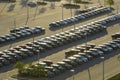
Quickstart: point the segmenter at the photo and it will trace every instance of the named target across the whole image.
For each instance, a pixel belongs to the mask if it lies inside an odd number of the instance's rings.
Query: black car
[[[41,52],[40,48],[39,50],[39,45],[33,45],[32,47],[26,46],[28,47],[24,48],[25,50],[25,52],[26,50],[29,55],[30,56],[34,56],[32,55],[37,54]],[[23,49],[23,51],[24,51],[24,50]]]
[[[88,54],[92,56],[94,57],[92,58],[96,58],[100,56],[99,55],[97,52],[87,51],[86,50],[86,54]]]
[[[17,54],[13,53],[8,53],[7,55],[11,56],[12,58],[16,59],[16,61],[22,60],[22,57]]]
[[[100,56],[104,55],[104,52],[98,49],[91,49],[88,51],[93,51],[91,52]]]
[[[59,74],[60,72],[60,70],[55,67],[51,66],[46,66],[45,69],[49,70],[54,73],[55,73],[55,75]]]
[[[16,54],[20,56],[24,59],[25,59],[29,56],[28,55],[20,51],[15,51],[14,54]]]
[[[3,63],[1,61],[0,63],[0,67],[3,67]]]
[[[75,67],[79,64],[78,63],[73,61],[69,59],[63,59],[63,62],[67,63],[71,65],[73,66],[71,67]]]
[[[3,43],[7,41],[3,38],[1,37],[0,37],[0,43]]]
[[[23,48],[19,46],[18,46],[17,46],[12,49],[19,50]]]
[[[90,55],[85,53],[79,53],[77,54],[85,57],[89,59],[87,60],[92,60],[94,58]]]
[[[40,26],[36,26],[35,29],[37,29],[41,31],[41,32],[45,32],[45,28],[44,28]]]
[[[17,32],[16,34],[21,36],[21,38],[27,37],[26,33],[21,32]]]
[[[11,33],[11,35],[16,37],[18,39],[22,37],[21,35],[15,33]]]
[[[17,37],[13,35],[9,34],[4,35],[8,38],[10,38],[10,40],[14,40],[13,41],[17,39]]]
[[[77,55],[73,55],[73,57],[74,57],[80,61],[82,61],[82,63],[84,63],[88,61],[89,59],[86,57],[82,56],[78,54]]]
[[[39,40],[39,42],[46,43],[52,46],[52,47],[56,47],[58,46],[51,41],[41,40]]]
[[[115,39],[120,38],[120,33],[116,33],[111,35],[112,39]]]
[[[54,63],[50,60],[43,60],[42,62],[46,63],[48,67],[49,66],[50,66]]]
[[[45,66],[45,68],[47,72],[47,76],[49,77],[53,77],[60,72],[59,71],[59,70],[53,67],[49,66]]]
[[[100,50],[104,52],[104,54],[108,53],[110,51],[104,46],[101,46],[94,48]]]
[[[17,49],[11,48],[8,50],[12,53],[13,53],[18,50],[15,50]]]
[[[5,39],[6,41],[10,41],[11,40],[10,37],[5,36],[1,36],[1,38]]]
[[[57,62],[57,64],[62,66],[63,67],[67,69],[65,70],[69,70],[72,69],[72,65],[69,64],[64,62]]]
[[[28,56],[33,56],[35,54],[27,49],[20,49],[19,51],[22,53],[26,54]]]
[[[71,56],[80,52],[81,51],[76,49],[72,49],[68,51],[65,51],[65,55],[68,57],[69,56]]]
[[[25,34],[25,37],[28,37],[32,35],[31,33],[25,30],[21,30],[23,31],[19,31],[23,34]]]
[[[61,65],[56,64],[52,64],[51,66],[56,68],[57,69],[61,72],[63,72],[67,69],[66,68],[61,66]]]
[[[111,47],[114,49],[118,49],[118,45],[116,43],[112,42],[108,43],[103,44]]]
[[[55,28],[60,27],[60,24],[59,24],[55,22],[49,24],[50,27],[54,27]]]
[[[10,31],[11,33],[15,33],[19,31],[29,29],[29,27],[27,26],[21,26],[23,27],[15,28],[11,29]]]
[[[46,49],[51,49],[54,48],[50,45],[46,43],[44,43],[37,41],[36,44],[41,46],[42,47]]]
[[[11,63],[9,61],[4,58],[0,57],[0,63],[2,63],[4,65],[9,65]]]
[[[33,44],[33,42],[29,42],[26,44],[24,44],[30,47],[31,47],[35,44],[35,40]]]
[[[86,48],[80,46],[76,46],[75,49],[79,50],[79,52],[83,52],[86,51]]]
[[[6,59],[7,60],[12,63],[15,63],[16,61],[16,59],[8,55],[2,55],[1,57]]]
[[[78,64],[82,64],[84,62],[82,60],[77,58],[73,56],[67,58],[72,61],[77,63]]]

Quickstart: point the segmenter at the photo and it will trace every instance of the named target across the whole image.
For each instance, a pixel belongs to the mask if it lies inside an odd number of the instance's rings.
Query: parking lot
[[[44,37],[51,37],[49,36],[58,33],[59,33],[63,30],[61,28],[53,31],[49,30],[49,23],[57,21],[62,19],[61,14],[61,10],[60,3],[56,3],[55,9],[53,9],[49,8],[49,5],[44,7],[45,12],[41,13],[38,13],[36,17],[34,17],[34,14],[35,8],[29,8],[30,12],[30,18],[28,22],[28,26],[30,26],[30,28],[37,26],[42,26],[44,29],[45,27],[45,33],[46,34],[35,37],[35,40],[37,40]],[[0,19],[0,33],[1,35],[9,33],[9,29],[11,29],[14,25],[14,16],[16,19],[17,27],[25,25],[26,19],[26,7],[20,8],[19,2],[18,1],[15,8],[16,9],[10,12],[7,12],[8,6],[9,8],[10,3],[8,4],[5,3],[0,6],[4,7],[5,5],[5,9],[3,11],[1,8],[2,12],[2,16]],[[97,75],[98,77],[98,79],[97,80],[101,80],[102,78],[102,60],[98,59],[90,61],[91,62],[86,63],[83,65],[76,68],[75,67],[75,72],[74,76],[75,80],[89,80],[88,71],[89,68],[90,70],[92,80],[95,80]],[[84,39],[71,43],[60,47],[44,52],[39,56],[40,60],[52,60],[54,64],[60,61],[65,58],[65,51],[69,50],[74,47],[81,44],[85,44],[86,40]],[[88,36],[87,42],[88,41],[97,45],[97,46],[112,40],[111,35],[117,32],[119,32],[119,21],[118,21],[113,24],[110,23],[109,26],[106,31],[96,34],[92,36]],[[119,63],[116,58],[119,53],[119,49],[117,52],[113,52],[108,55],[105,55],[105,79],[109,78],[110,77],[115,74],[119,73],[120,71],[119,67]],[[7,66],[3,68],[0,69],[0,79],[3,80],[7,80],[5,79],[11,80],[15,80],[10,76],[15,75],[10,73],[15,73],[16,75],[16,70],[12,69],[12,64],[11,66]],[[89,18],[88,19],[78,23],[75,25],[76,27],[87,24],[88,23],[93,22],[108,16],[108,13],[104,13],[106,14],[103,14]],[[72,77],[73,73],[68,71],[54,78],[54,80],[72,80],[73,76]],[[25,38],[27,39],[21,39],[23,40],[14,43],[13,41],[12,47],[30,42],[34,41],[33,40],[33,38],[28,38],[30,39]],[[38,56],[36,55],[32,57],[25,60],[23,61],[27,63],[32,61],[36,61],[38,60]],[[65,19],[69,17],[71,17],[70,10],[66,9],[64,9],[64,17]],[[2,46],[1,46],[0,50],[9,49],[9,47],[12,45],[8,43]],[[72,25],[71,25],[67,27],[64,27],[63,31],[69,30],[75,27]],[[80,8],[84,8],[83,4]],[[40,5],[39,9],[43,8]],[[116,13],[116,11],[113,11],[113,13]],[[96,4],[92,3],[94,4],[92,5],[98,5]],[[92,4],[88,5],[91,6]],[[9,13],[11,14],[8,14]]]

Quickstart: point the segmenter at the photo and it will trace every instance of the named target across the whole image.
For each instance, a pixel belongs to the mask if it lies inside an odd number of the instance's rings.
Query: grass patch
[[[108,79],[109,80],[120,80],[120,73]]]
[[[39,78],[28,76],[29,77],[22,76],[18,74],[17,74],[10,76],[14,79],[25,80],[48,80],[48,78],[40,77]]]

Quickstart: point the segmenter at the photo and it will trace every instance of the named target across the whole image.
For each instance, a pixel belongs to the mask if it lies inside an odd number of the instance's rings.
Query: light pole
[[[16,18],[14,16],[14,30],[16,27]],[[15,32],[16,34],[16,31]]]
[[[61,7],[62,9],[62,21],[64,18],[63,12],[64,14],[63,9],[63,3]],[[62,28],[62,33],[63,31],[63,26],[61,26]]]
[[[102,58],[102,64],[103,74],[102,72],[103,76],[103,79],[101,80],[104,80],[104,57],[100,57],[101,60]]]
[[[87,5],[85,3],[84,6],[85,10],[87,7]],[[85,0],[85,1],[86,1],[87,0]]]
[[[36,8],[34,16],[34,20],[35,19],[37,14],[38,5],[37,3]]]
[[[119,6],[117,5],[116,4],[117,8],[117,15],[119,12]]]
[[[87,53],[87,34],[88,34],[86,30],[84,34],[85,34],[85,42],[86,40],[85,44],[86,48],[85,46],[85,53]],[[84,30],[87,29],[87,25],[86,28],[82,29]]]
[[[74,80],[75,70],[73,69],[69,70],[72,72],[72,76],[73,80]]]
[[[88,72],[89,80],[93,80],[91,78],[90,69],[88,67]]]
[[[13,28],[15,31],[16,34],[16,19],[14,15],[14,28]],[[11,43],[9,47],[10,48],[11,48],[13,43]]]
[[[106,0],[104,0],[104,8],[106,4]]]
[[[98,0],[99,5],[101,6],[101,2],[102,1]]]
[[[116,4],[117,12],[118,15],[119,11],[119,1],[118,1],[114,4]]]
[[[71,18],[72,16],[72,8],[70,8]]]
[[[29,8],[27,4],[27,17],[25,25],[29,24],[28,23],[29,17]]]
[[[86,49],[85,53],[87,54],[87,43],[88,37],[87,39],[88,35],[87,37],[88,34],[86,30],[85,35],[86,40],[85,44],[86,48],[85,51]],[[89,80],[91,80],[91,76],[89,68],[88,67],[88,72]],[[84,27],[84,29],[85,29],[85,28]],[[86,27],[86,29],[87,29],[87,28]]]

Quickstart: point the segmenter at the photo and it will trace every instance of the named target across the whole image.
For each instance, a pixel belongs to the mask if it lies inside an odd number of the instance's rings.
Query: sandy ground
[[[49,28],[48,24],[52,22],[57,21],[62,19],[61,16],[61,6],[60,8],[61,3],[62,3],[66,2],[64,0],[60,3],[61,2],[56,2],[55,8],[54,9],[50,8],[50,3],[47,4],[49,5],[42,7],[43,6],[38,7],[38,9],[36,17],[33,16],[35,16],[35,12],[36,8],[29,8],[30,20],[29,18],[28,25],[31,27],[37,26],[38,25],[43,26],[46,30],[46,34],[41,36],[36,37],[35,39],[39,39],[43,37],[49,36],[53,34],[55,34],[61,32],[61,29],[53,31],[49,30]],[[9,11],[9,10],[11,3],[0,3],[0,35],[6,34],[9,33],[9,29],[13,27],[14,23],[14,18],[16,18],[17,27],[24,25],[25,25],[26,17],[27,17],[26,12],[27,8],[23,5],[19,4],[22,2],[19,0],[18,0],[16,4],[15,5],[14,9],[11,11]],[[56,49],[57,50],[52,50],[47,53],[41,54],[40,59],[49,59],[53,61],[55,63],[62,60],[65,57],[64,52],[72,48],[76,45],[81,44],[85,42],[85,40],[82,40],[82,41],[70,44]],[[115,25],[113,25],[107,29],[107,34],[105,33],[101,33],[92,37],[90,37],[88,41],[89,41],[98,45],[108,41],[111,40],[111,36],[110,35],[114,33],[119,31],[119,25],[117,24]],[[2,68],[2,71],[0,68],[1,73],[0,74],[0,80],[17,80],[10,77],[15,74],[16,74],[16,70],[11,68],[13,67],[11,66],[7,66],[9,67]],[[116,63],[115,66],[111,66],[109,67],[107,72],[111,73],[111,75],[107,73],[106,72],[106,77],[110,76],[119,72],[120,72],[119,68],[117,66],[120,64]],[[96,21],[97,20],[105,17],[109,15],[102,15],[95,18],[91,18],[88,20],[87,20],[75,25],[78,26],[83,25],[92,21]],[[75,75],[76,79],[74,80],[80,80],[78,79],[85,80],[89,80],[82,75],[85,75],[87,72],[85,68],[84,71],[80,72],[82,71],[79,72]],[[101,64],[96,65],[91,68],[92,69],[91,71],[94,76],[96,74],[99,75],[101,70],[96,68],[101,66]],[[71,80],[71,76],[66,77],[64,78],[63,76],[66,76],[67,73],[66,73],[61,76],[56,77],[55,80]],[[32,41],[32,39],[25,39],[27,40],[17,42],[17,43],[12,44],[13,47],[19,45],[26,43],[30,41]],[[70,10],[68,9],[64,9],[64,18],[66,18],[71,17]],[[109,58],[106,62],[106,64],[112,64],[115,60],[116,56],[114,57],[112,57],[109,61]],[[24,61],[27,63],[32,61],[36,61],[37,56],[34,57],[26,60]],[[87,6],[92,6],[100,4],[98,2],[97,4],[94,2],[97,2],[94,0],[90,1],[94,4],[90,4]],[[7,49],[8,49],[10,45],[8,45],[8,44],[0,48],[0,50]],[[65,27],[64,30],[65,31],[70,29],[74,27],[72,26],[67,26],[69,27]],[[110,67],[116,67],[116,69],[115,71],[111,70],[111,72],[108,71],[112,68]],[[84,7],[84,5],[82,4],[80,4],[82,10]],[[63,77],[63,78],[58,79],[60,78],[58,77]],[[84,77],[79,77],[79,76],[83,76]],[[101,78],[97,79],[100,80],[101,80]],[[103,5],[103,1],[101,4]],[[89,65],[85,65],[83,66],[87,66]],[[98,72],[98,73],[96,72],[97,70]],[[116,12],[115,10],[114,13]],[[116,9],[116,6],[115,7]],[[83,79],[84,78],[86,79]]]

